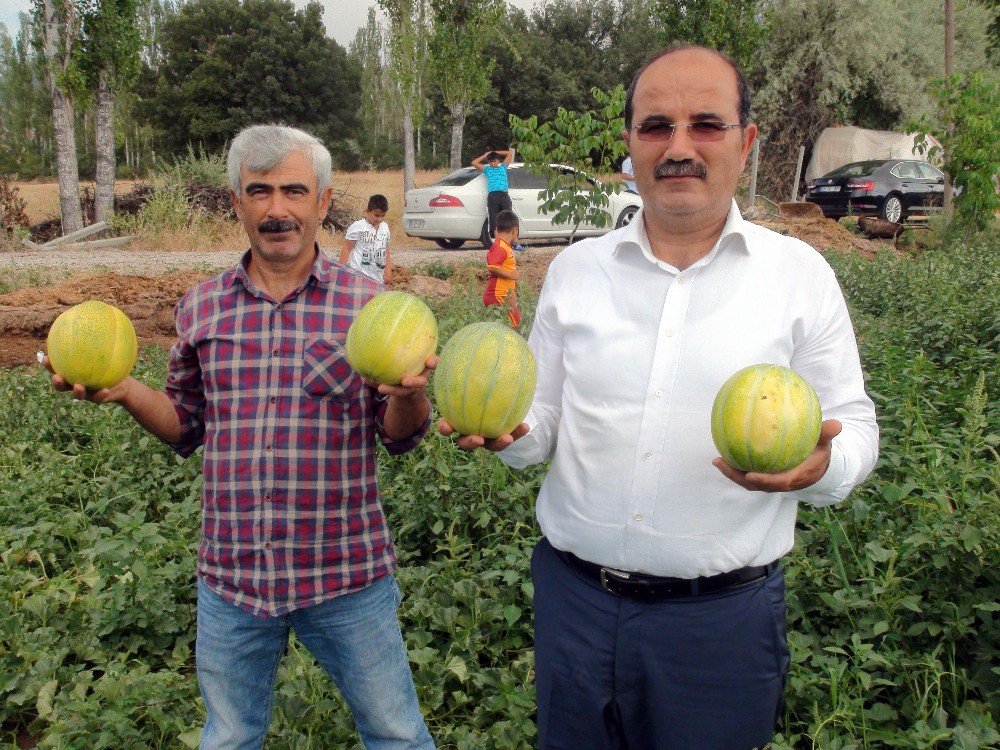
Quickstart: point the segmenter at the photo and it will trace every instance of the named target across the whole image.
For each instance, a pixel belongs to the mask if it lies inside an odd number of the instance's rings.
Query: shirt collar
[[[328,283],[332,280],[334,273],[332,264],[328,257],[321,250],[317,241],[314,245],[315,258],[309,274],[303,287],[309,283],[310,279],[314,279],[319,283]],[[251,258],[252,251],[248,249],[243,255],[236,266],[229,271],[224,281],[226,287],[232,287],[238,279],[246,289],[256,289],[248,274],[248,265]]]
[[[752,225],[743,218],[735,200],[733,199],[727,218],[719,237],[709,254],[698,261],[696,265],[703,265],[711,261],[723,248],[734,244],[741,247],[746,252],[751,252],[750,229]],[[612,254],[616,255],[623,249],[627,247],[638,249],[652,262],[657,263],[661,262],[653,255],[644,223],[644,206],[636,214],[632,221],[627,225],[623,234],[612,250]]]

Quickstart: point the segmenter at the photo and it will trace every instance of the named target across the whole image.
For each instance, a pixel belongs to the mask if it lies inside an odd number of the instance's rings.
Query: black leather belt
[[[557,555],[565,562],[606,590],[619,596],[642,601],[649,601],[700,596],[720,592],[733,587],[761,580],[778,568],[778,560],[763,566],[751,566],[711,576],[688,579],[652,576],[634,572],[618,570],[580,559],[571,553],[553,548]]]

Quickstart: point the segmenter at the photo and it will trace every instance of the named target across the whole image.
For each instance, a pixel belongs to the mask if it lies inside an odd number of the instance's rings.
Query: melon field
[[[1000,262],[1000,239],[983,237],[948,241],[914,256],[829,254],[849,301],[882,434],[880,459],[873,475],[838,508],[800,510],[796,547],[785,560],[792,667],[774,749],[931,748],[969,750],[1000,745]],[[195,564],[202,480],[198,456],[183,462],[116,408],[76,402],[52,391],[39,367],[0,370],[0,748],[137,749],[196,748],[204,713],[195,678]],[[380,481],[400,561],[401,623],[422,708],[439,748],[454,750],[529,750],[535,743],[530,552],[539,535],[532,507],[545,467],[515,473],[490,454],[466,454],[433,433],[415,451],[398,458],[381,455]],[[325,674],[293,638],[280,670],[268,750],[360,748],[348,712]],[[468,274],[450,297],[426,298],[438,317],[441,344],[469,322],[501,319],[502,311],[484,311],[476,278]],[[151,345],[141,350],[136,376],[159,388],[165,377],[166,353]],[[518,296],[526,328],[530,327],[536,291],[528,285]]]

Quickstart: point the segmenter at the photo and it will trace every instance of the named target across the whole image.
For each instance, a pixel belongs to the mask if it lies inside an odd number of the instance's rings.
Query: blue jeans
[[[198,587],[196,660],[199,685],[208,712],[200,746],[202,750],[245,750],[262,748],[271,721],[275,678],[291,630],[332,677],[351,711],[366,750],[433,750],[434,744],[422,718],[396,614],[401,595],[393,576],[389,574],[363,589],[275,618],[261,618],[245,612],[215,593],[199,578]]]

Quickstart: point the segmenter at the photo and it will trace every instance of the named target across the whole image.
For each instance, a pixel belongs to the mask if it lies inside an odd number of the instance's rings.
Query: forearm
[[[155,390],[133,378],[129,378],[128,389],[120,403],[142,427],[161,440],[168,443],[175,443],[181,438],[182,427],[172,401],[164,392]]]
[[[402,441],[412,437],[424,426],[430,414],[430,403],[425,393],[421,391],[409,396],[389,396],[383,420],[383,426],[386,437],[394,441]]]

